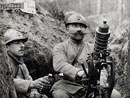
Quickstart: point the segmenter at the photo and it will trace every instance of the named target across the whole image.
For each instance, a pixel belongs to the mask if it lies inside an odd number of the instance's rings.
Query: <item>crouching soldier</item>
[[[24,63],[22,58],[24,54],[24,50],[25,46],[24,43],[29,39],[25,37],[20,33],[20,32],[13,29],[8,29],[5,33],[4,35],[6,47],[7,47],[7,51],[9,59],[9,63],[11,67],[13,75],[14,84],[18,98],[47,98],[47,96],[39,93],[38,90],[39,90],[50,87],[50,83],[47,78],[46,76],[35,80],[32,80],[32,78],[29,74],[29,72],[25,64]]]
[[[88,53],[92,53],[93,49],[93,44],[92,46],[89,42],[85,42],[85,40],[83,40],[86,34],[90,33],[88,32],[87,31],[87,26],[85,17],[78,13],[72,13],[66,17],[66,28],[68,32],[69,39],[63,42],[58,44],[54,47],[53,54],[53,66],[55,71],[60,72],[64,74],[64,78],[56,82],[53,86],[51,90],[53,98],[82,98],[85,94],[84,88],[83,88],[82,84],[81,84],[75,81],[82,79],[83,76],[84,78],[84,72],[82,68],[78,63],[79,60],[81,59],[85,61],[87,59],[88,55]],[[105,70],[101,72],[101,82],[100,82],[104,87],[107,81],[104,80],[108,77]],[[120,93],[116,90],[114,89],[112,92],[111,98],[121,98],[121,97]],[[87,65],[86,68],[87,70]]]

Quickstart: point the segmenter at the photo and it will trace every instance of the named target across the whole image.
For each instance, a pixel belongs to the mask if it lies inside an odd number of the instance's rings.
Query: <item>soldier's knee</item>
[[[53,98],[70,98],[66,91],[60,89],[58,90],[54,90],[52,93]]]
[[[113,89],[111,96],[111,98],[121,98],[121,95],[117,90]]]

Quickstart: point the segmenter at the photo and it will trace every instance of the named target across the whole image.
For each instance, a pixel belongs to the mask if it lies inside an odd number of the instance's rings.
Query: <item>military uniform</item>
[[[24,54],[24,52],[25,44],[24,44],[28,39],[28,38],[23,36],[22,33],[14,29],[9,29],[4,33],[5,43],[7,47],[7,49],[9,60],[9,66],[10,64],[9,68],[11,72],[12,70],[13,75],[13,79],[15,88],[14,87],[10,87],[10,97],[17,98],[16,96],[16,92],[17,92],[18,98],[30,98],[34,97],[36,98],[40,98],[42,97],[47,98],[47,96],[39,93],[37,90],[37,89],[44,90],[48,89],[50,87],[50,83],[47,76],[45,77],[43,77],[33,81],[31,75],[30,77],[29,72],[26,66],[23,62],[22,58]]]
[[[80,49],[83,44],[84,44],[84,48],[83,48],[81,53],[78,59],[78,60],[81,59],[85,61],[86,61],[89,53],[92,53],[93,49],[93,45],[89,43],[85,43],[83,41],[83,43],[78,45],[75,43],[70,39],[62,43],[58,44],[54,47],[53,56],[53,66],[56,72],[57,71],[62,73],[66,76],[69,76],[65,79],[60,80],[54,84],[52,88],[52,92],[58,89],[61,89],[66,91],[72,94],[74,94],[81,89],[83,89],[83,87],[79,84],[71,81],[75,81],[76,75],[78,71],[82,70],[82,67],[77,64],[76,63],[73,67],[72,63],[75,58],[77,54],[79,49]]]
[[[63,94],[67,94],[68,95],[75,98],[81,98],[83,92],[80,92],[81,96],[78,96],[79,91],[82,91],[84,88],[79,84],[75,82],[76,75],[78,71],[83,70],[81,66],[77,63],[73,65],[72,64],[72,63],[76,56],[79,50],[82,46],[84,43],[84,48],[83,48],[81,53],[78,59],[79,60],[81,59],[85,61],[87,60],[88,54],[93,52],[93,45],[87,42],[83,42],[82,44],[77,45],[77,44],[72,41],[74,40],[69,39],[68,40],[56,45],[54,48],[53,53],[53,66],[55,71],[63,73],[65,77],[68,76],[66,77],[68,78],[64,78],[56,82],[53,86],[51,90],[52,94],[56,94],[56,92],[57,90],[59,94],[63,96],[62,97],[62,98],[66,98]],[[107,82],[107,77],[108,75],[106,70],[104,68],[102,71],[101,69],[100,85],[104,86],[104,87],[108,85]],[[117,95],[114,95],[115,93],[120,95],[118,91],[114,89],[112,93],[113,97]],[[88,64],[85,64],[86,66],[85,66],[87,70],[87,65]],[[69,98],[71,97],[69,97],[67,95],[67,98]],[[114,97],[116,98],[118,97]]]
[[[9,52],[8,54],[9,56],[9,62],[11,67],[13,71],[14,82],[15,90],[16,88],[18,98],[26,98],[29,93],[30,93],[29,89],[28,89],[30,84],[32,80],[31,75],[30,77],[29,72],[25,64],[24,64],[22,59],[19,59],[19,60]]]
[[[79,82],[75,81],[77,80],[77,77],[79,81],[83,76],[84,78],[84,74],[82,66],[78,62],[79,61],[81,61],[85,63],[84,66],[85,64],[86,70],[88,65],[86,62],[86,61],[88,58],[88,54],[93,52],[93,45],[87,42],[84,42],[83,40],[84,36],[88,33],[86,30],[88,26],[87,23],[86,18],[80,14],[78,13],[71,12],[66,14],[65,19],[65,25],[68,32],[68,34],[70,38],[68,40],[56,45],[54,48],[53,53],[53,66],[55,71],[63,73],[64,75],[63,79],[56,82],[51,89],[52,95],[55,98],[80,98],[85,94],[83,86]],[[104,67],[101,71],[100,81],[100,85],[105,86],[107,86],[107,76],[108,76],[107,72]],[[115,96],[112,98],[118,98],[120,97]],[[80,54],[79,56],[76,55]],[[77,62],[75,62],[76,60]],[[80,52],[81,50],[81,53]]]

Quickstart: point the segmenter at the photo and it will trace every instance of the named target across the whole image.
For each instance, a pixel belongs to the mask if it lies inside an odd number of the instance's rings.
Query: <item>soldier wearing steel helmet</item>
[[[32,78],[29,74],[29,72],[25,64],[24,63],[22,58],[24,54],[24,50],[25,46],[24,44],[28,39],[28,38],[23,36],[20,32],[14,29],[8,29],[4,34],[5,43],[7,48],[7,51],[9,59],[9,64],[10,64],[13,75],[13,79],[15,88],[17,93],[18,98],[47,98],[47,96],[45,95],[41,95],[37,90],[37,89],[39,90],[50,86],[50,84],[46,77],[43,77],[36,80],[32,80]]]
[[[66,14],[67,16],[65,19],[65,25],[68,32],[69,38],[69,39],[63,42],[56,45],[55,46],[53,50],[53,67],[55,71],[60,72],[64,74],[63,79],[60,80],[56,82],[53,86],[51,90],[51,95],[52,93],[53,98],[79,98],[83,97],[85,93],[84,91],[85,91],[82,85],[78,82],[76,81],[79,81],[83,79],[86,79],[84,72],[81,66],[79,66],[78,61],[82,59],[84,61],[87,59],[88,53],[92,53],[93,51],[93,45],[87,42],[84,42],[84,36],[88,33],[86,29],[87,29],[88,25],[87,25],[85,17],[78,13],[70,12]],[[101,73],[101,85],[106,86],[107,86],[106,79],[106,75],[107,75],[105,70],[104,69]],[[112,94],[112,98],[121,98],[121,96],[119,92],[115,90],[113,90]],[[78,54],[79,52],[80,50],[80,54]],[[87,70],[87,67],[86,68]]]

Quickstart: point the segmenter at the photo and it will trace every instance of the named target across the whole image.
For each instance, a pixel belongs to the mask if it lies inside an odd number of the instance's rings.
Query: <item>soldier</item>
[[[46,77],[43,77],[36,80],[32,80],[32,78],[29,74],[29,72],[25,64],[24,63],[22,58],[24,54],[24,50],[25,46],[24,44],[28,39],[28,38],[23,36],[20,32],[14,29],[8,29],[5,33],[4,35],[6,47],[7,47],[7,51],[9,59],[9,63],[11,67],[13,75],[14,84],[17,94],[18,98],[47,98],[47,96],[45,95],[40,94],[37,90],[38,88],[39,90],[42,89],[49,87],[50,87],[50,85],[49,81],[47,81]]]
[[[78,65],[77,61],[81,59],[85,61],[86,61],[88,54],[93,52],[93,45],[87,42],[84,42],[83,37],[89,32],[86,32],[87,26],[85,17],[78,13],[69,13],[67,16],[65,23],[67,31],[68,31],[69,39],[63,42],[56,45],[55,46],[53,52],[53,66],[55,71],[63,73],[64,75],[63,79],[56,82],[53,86],[51,90],[52,96],[55,98],[80,98],[85,94],[84,89],[81,85],[81,84],[76,82],[77,80],[82,79],[83,79],[84,75],[84,72],[81,66]],[[106,79],[107,75],[105,70],[104,69],[101,73],[101,85],[106,86],[107,86]],[[121,96],[119,92],[114,89],[112,93],[112,98],[121,98]],[[75,59],[77,59],[77,60],[75,63]]]

